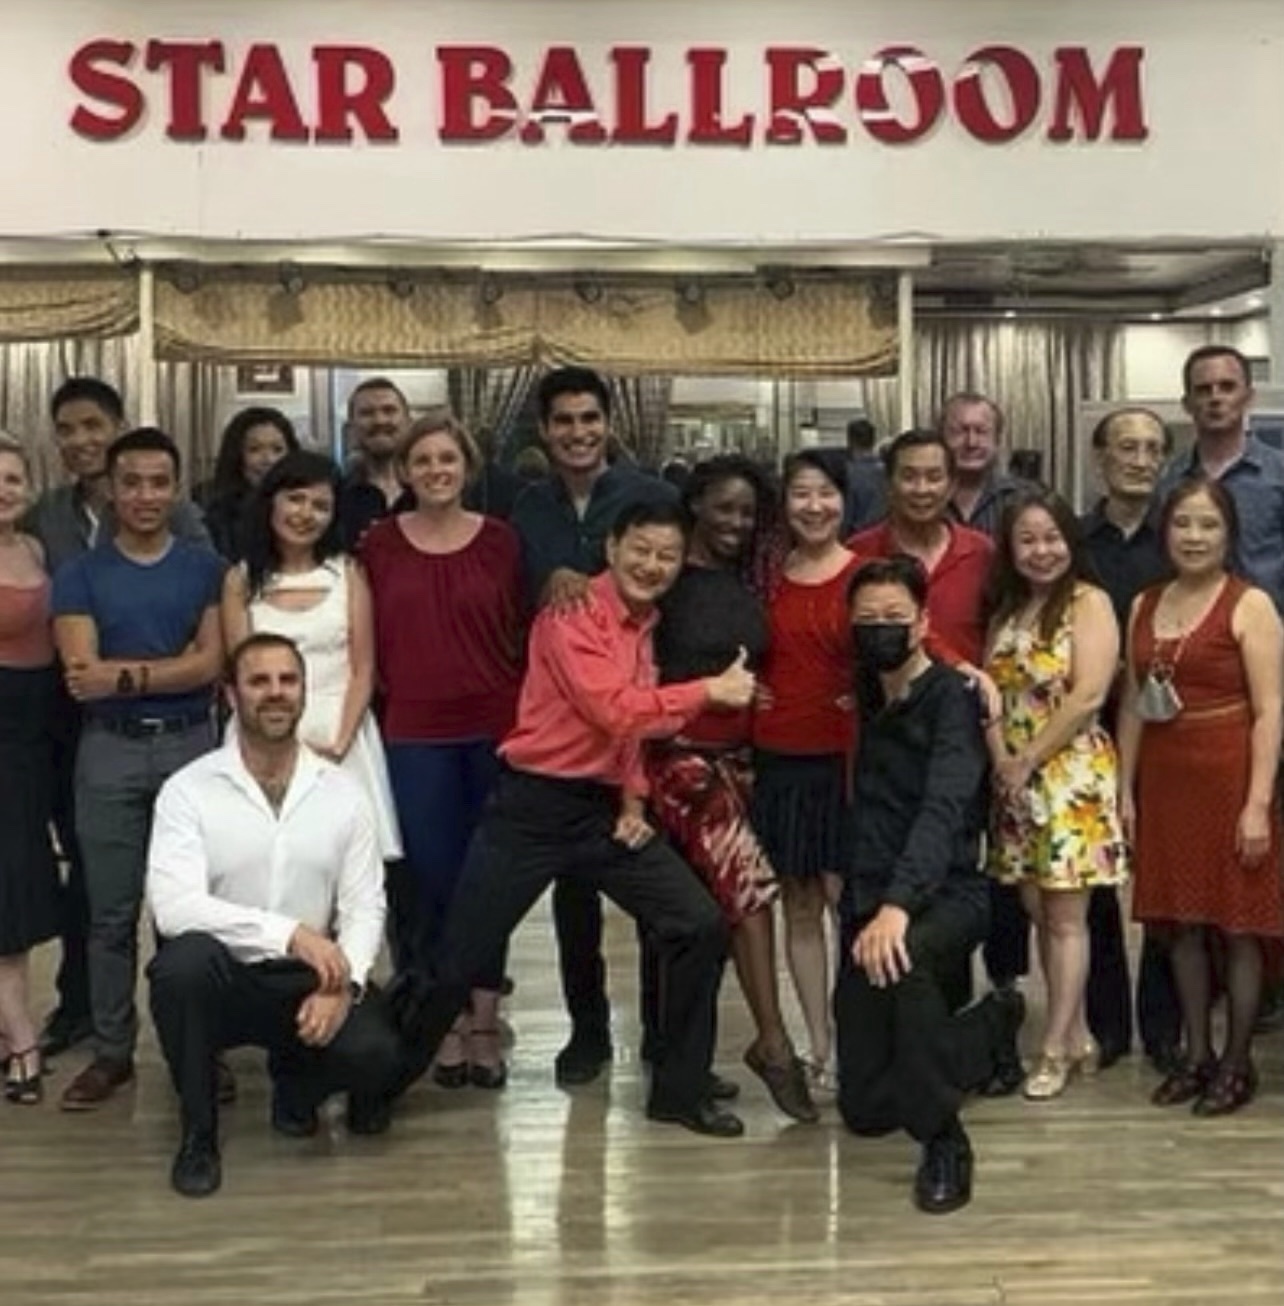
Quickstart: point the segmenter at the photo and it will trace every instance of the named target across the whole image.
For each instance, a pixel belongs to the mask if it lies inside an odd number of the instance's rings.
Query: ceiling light
[[[1210,311],[1211,316],[1216,317],[1221,317],[1223,314],[1223,309],[1219,306],[1213,306]]]
[[[1161,312],[1153,311],[1148,315],[1150,321],[1155,322],[1162,321],[1164,316]]]
[[[479,284],[478,295],[481,302],[484,306],[492,307],[500,302],[503,297],[504,289],[502,284],[496,277],[489,276],[483,276]]]
[[[693,280],[684,280],[678,282],[675,287],[675,292],[680,305],[688,307],[696,307],[703,303],[705,296],[704,286],[700,282]]]
[[[405,300],[411,298],[414,293],[415,287],[414,283],[408,276],[401,275],[390,277],[388,284],[389,291],[396,299]]]
[[[590,305],[599,303],[603,297],[603,288],[600,282],[590,278],[577,278],[573,284],[574,292],[583,303]]]
[[[1009,309],[1004,311],[1003,317],[1009,320],[1015,319],[1018,315],[1016,309]]]
[[[291,262],[284,262],[279,265],[278,272],[278,279],[281,287],[288,295],[297,296],[304,291],[306,283],[298,265]]]
[[[775,299],[783,301],[789,299],[795,294],[796,288],[793,278],[787,274],[779,273],[768,277],[765,284],[768,291]]]

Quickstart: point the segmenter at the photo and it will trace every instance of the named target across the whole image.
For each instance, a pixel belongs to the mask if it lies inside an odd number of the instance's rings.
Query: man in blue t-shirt
[[[85,710],[77,758],[75,810],[90,905],[89,977],[94,1059],[68,1086],[60,1102],[64,1110],[93,1110],[131,1079],[138,1021],[134,1004],[138,925],[154,799],[168,776],[213,746],[212,690],[221,669],[222,649],[218,610],[223,564],[210,550],[174,537],[170,518],[178,494],[179,453],[171,438],[155,428],[141,428],[117,438],[107,453],[107,479],[117,523],[115,537],[67,563],[55,576],[53,598],[55,636],[70,694]]]
[[[520,492],[509,520],[520,537],[529,599],[534,606],[570,607],[584,600],[590,578],[606,569],[605,541],[621,509],[637,502],[678,501],[674,486],[622,463],[610,466],[607,455],[610,432],[611,404],[609,389],[598,373],[583,367],[565,367],[546,374],[536,390],[541,434],[552,474]],[[555,1059],[555,1075],[560,1084],[583,1084],[595,1079],[612,1056],[609,1003],[605,991],[605,967],[601,950],[603,920],[599,894],[579,881],[567,878],[554,883],[553,906],[564,998],[572,1023],[571,1038]]]

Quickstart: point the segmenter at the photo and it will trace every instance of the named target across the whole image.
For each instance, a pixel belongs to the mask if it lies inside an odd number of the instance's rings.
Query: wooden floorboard
[[[0,1105],[0,1302],[14,1306],[351,1303],[355,1306],[886,1306],[1279,1305],[1284,1299],[1284,1059],[1278,1034],[1259,1045],[1264,1089],[1255,1105],[1231,1120],[1206,1122],[1147,1104],[1153,1075],[1134,1058],[1050,1104],[978,1101],[966,1115],[978,1156],[975,1202],[961,1214],[930,1220],[908,1201],[915,1150],[906,1139],[860,1140],[845,1135],[830,1107],[821,1127],[787,1126],[737,1061],[748,1027],[732,982],[724,994],[720,1068],[742,1082],[746,1139],[710,1142],[642,1119],[631,928],[616,917],[609,927],[619,1057],[609,1079],[567,1094],[551,1084],[551,1060],[565,1033],[542,912],[518,934],[510,967],[519,984],[508,1014],[516,1034],[510,1087],[498,1094],[418,1086],[383,1139],[348,1138],[334,1103],[320,1137],[298,1144],[267,1130],[267,1084],[258,1053],[234,1053],[241,1100],[223,1112],[225,1189],[212,1200],[192,1203],[170,1195],[166,1176],[175,1138],[175,1107],[149,1029],[140,1053],[139,1083],[94,1117],[59,1114],[52,1099],[84,1058],[63,1058],[41,1109]],[[38,1000],[48,1002],[51,954],[38,956]]]

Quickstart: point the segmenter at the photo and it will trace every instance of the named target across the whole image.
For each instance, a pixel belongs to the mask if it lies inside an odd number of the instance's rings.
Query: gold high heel
[[[1101,1071],[1101,1048],[1095,1039],[1090,1035],[1071,1056],[1074,1070],[1086,1078],[1093,1078]]]
[[[1037,1101],[1050,1100],[1059,1096],[1065,1091],[1075,1062],[1071,1057],[1044,1053],[1039,1058],[1033,1070],[1024,1081],[1022,1092],[1026,1100]]]

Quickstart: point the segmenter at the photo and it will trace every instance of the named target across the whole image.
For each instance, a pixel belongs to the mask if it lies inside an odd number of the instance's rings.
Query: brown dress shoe
[[[104,1104],[118,1089],[133,1080],[134,1072],[132,1061],[119,1062],[101,1058],[96,1058],[73,1079],[64,1092],[60,1101],[60,1108],[65,1111],[92,1111]]]

